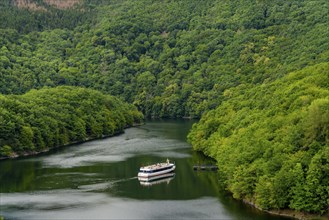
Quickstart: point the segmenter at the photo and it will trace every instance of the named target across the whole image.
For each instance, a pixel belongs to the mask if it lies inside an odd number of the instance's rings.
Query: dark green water
[[[174,120],[166,121],[151,121],[140,127],[127,129],[124,134],[115,137],[90,142],[60,149],[40,156],[0,162],[0,215],[7,219],[237,219],[276,220],[285,218],[268,215],[242,203],[234,200],[219,187],[218,181],[220,177],[216,172],[193,172],[192,165],[199,163],[206,163],[210,161],[202,155],[192,151],[190,145],[186,143],[186,136],[194,121]],[[176,163],[175,176],[147,186],[142,185],[136,177],[139,167],[148,164],[165,161],[167,157]]]

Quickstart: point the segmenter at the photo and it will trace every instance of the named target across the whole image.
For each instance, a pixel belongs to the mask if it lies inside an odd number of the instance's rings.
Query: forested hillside
[[[225,91],[226,100],[216,109],[211,111],[204,115],[199,123],[195,125],[189,135],[189,139],[195,150],[200,150],[217,160],[221,179],[226,188],[230,190],[235,198],[246,199],[253,202],[263,209],[286,208],[318,213],[328,212],[329,195],[329,63],[323,63],[297,71],[271,83],[265,83],[256,87],[244,85]]]
[[[42,32],[36,32],[34,27],[31,32],[22,31],[26,26],[18,21],[27,13],[33,21],[42,22],[48,20],[35,17],[39,12],[24,9],[21,16],[21,8],[16,16],[7,16],[8,24],[2,25],[0,47],[0,92],[6,94],[23,94],[32,88],[53,87],[60,85],[91,87],[122,98],[127,101],[135,104],[148,117],[200,117],[203,112],[217,107],[223,98],[223,91],[243,83],[252,84],[259,84],[277,79],[292,71],[321,62],[328,62],[329,53],[328,4],[327,0],[309,1],[286,1],[282,0],[266,1],[230,1],[226,0],[208,1],[150,1],[146,0],[132,1],[114,0],[101,7],[90,6],[90,0],[86,7],[95,8],[89,12],[74,10],[78,14],[82,12],[91,19],[69,25],[74,19],[61,20],[63,24],[55,19],[41,28]],[[61,10],[66,15],[74,15],[69,11]]]
[[[49,29],[60,28],[74,29],[77,26],[91,20],[92,14],[88,13],[93,9],[92,5],[86,3],[82,5],[82,0],[79,5],[80,0],[72,0],[66,1],[68,4],[63,4],[65,1],[44,0],[1,0],[0,5],[0,29],[14,29],[20,33],[25,34],[34,31],[41,31]]]
[[[33,149],[41,149],[93,137],[111,134],[124,126],[142,117],[133,108],[121,103],[122,100],[134,105],[148,117],[173,118],[179,117],[201,118],[201,122],[194,126],[188,138],[195,149],[200,150],[218,161],[221,180],[234,197],[251,201],[263,209],[286,208],[317,213],[328,213],[329,195],[328,139],[329,79],[329,2],[325,0],[206,0],[152,0],[104,0],[100,1],[84,0],[65,8],[50,4],[48,0],[31,0],[29,4],[35,4],[37,8],[22,7],[7,0],[0,3],[0,89],[1,96],[0,117],[0,140],[7,146],[1,148],[1,155]],[[112,104],[109,108],[107,102],[118,103],[113,111],[119,114],[118,119],[113,119]],[[77,99],[82,102],[81,108],[75,108]],[[113,98],[101,93],[118,97]],[[49,105],[52,110],[45,110]],[[58,113],[59,108],[65,112]]]
[[[52,148],[96,138],[113,135],[117,133],[122,132],[125,127],[131,126],[135,123],[140,123],[143,117],[133,105],[126,104],[114,97],[105,95],[100,92],[88,89],[72,87],[63,87],[51,88],[53,89],[46,88],[39,90],[32,90],[23,95],[0,95],[0,157],[5,157],[44,151]]]

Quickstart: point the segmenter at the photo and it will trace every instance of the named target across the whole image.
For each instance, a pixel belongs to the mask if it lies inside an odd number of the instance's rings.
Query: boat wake
[[[137,176],[135,177],[127,178],[114,181],[112,181],[112,183],[116,183],[125,182],[139,178]]]
[[[120,183],[121,183],[125,182],[130,181],[138,178],[136,177],[130,177],[132,178],[128,178],[116,180],[109,180],[105,182],[98,183],[86,185],[79,186],[78,189],[83,191],[86,192],[93,192],[106,191],[112,188],[116,185]]]

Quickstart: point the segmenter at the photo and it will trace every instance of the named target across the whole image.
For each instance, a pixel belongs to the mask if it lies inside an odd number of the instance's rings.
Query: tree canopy
[[[125,103],[116,98],[97,91],[83,88],[73,87],[61,86],[54,88],[46,88],[39,90],[32,90],[23,95],[0,95],[0,156],[4,157],[33,152],[39,152],[53,148],[73,143],[106,136],[110,136],[123,131],[125,127],[131,126],[135,123],[140,123],[143,118],[142,114],[133,106]]]
[[[136,105],[147,117],[189,117],[198,118],[205,112],[218,106],[223,99],[223,91],[241,84],[259,84],[279,78],[292,71],[323,62],[328,62],[329,56],[328,4],[326,0],[311,1],[307,0],[285,1],[281,0],[267,1],[236,1],[220,0],[214,1],[182,0],[157,1],[141,0],[137,1],[116,0],[112,1],[85,1],[85,10],[59,10],[66,15],[83,12],[88,19],[75,23],[73,18],[64,19],[56,12],[61,21],[36,18],[32,16],[50,12],[42,12],[6,7],[18,11],[23,15],[5,17],[11,21],[0,30],[0,92],[4,94],[22,94],[33,88],[52,87],[63,85],[90,87],[121,98]],[[19,29],[28,27],[20,20],[26,12],[34,22],[49,22],[45,27],[25,32]]]
[[[0,144],[0,155],[9,155],[14,152],[45,148],[112,134],[142,117],[139,110],[147,117],[173,118],[188,117],[202,119],[192,130],[188,138],[195,149],[217,159],[222,182],[235,198],[247,199],[264,209],[285,208],[318,213],[328,212],[329,195],[328,181],[328,153],[329,27],[329,2],[325,0],[235,0],[213,0],[209,1],[191,0],[135,0],[82,0],[68,8],[62,9],[50,4],[48,0],[25,0],[34,7],[18,7],[18,1],[5,0],[0,2]]]
[[[217,109],[210,111],[202,117],[199,123],[194,125],[189,135],[189,140],[195,149],[204,152],[218,161],[219,172],[224,185],[232,192],[235,198],[250,200],[263,209],[286,208],[318,213],[326,213],[329,202],[329,156],[329,63],[321,63],[289,74],[281,79],[254,87],[242,85],[224,92],[226,99]]]

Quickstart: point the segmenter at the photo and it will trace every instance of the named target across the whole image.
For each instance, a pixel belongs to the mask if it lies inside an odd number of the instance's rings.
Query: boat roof
[[[166,167],[172,166],[175,164],[171,163],[156,163],[158,164],[154,164],[146,166],[140,168],[140,170],[154,170]]]

